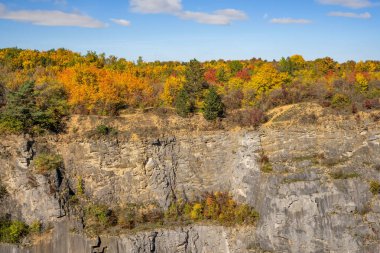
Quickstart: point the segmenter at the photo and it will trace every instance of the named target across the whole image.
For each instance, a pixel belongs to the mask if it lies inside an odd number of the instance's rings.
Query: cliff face
[[[380,252],[380,198],[370,192],[370,181],[380,181],[380,124],[367,115],[353,116],[332,116],[315,106],[309,106],[307,111],[300,105],[276,109],[270,116],[271,120],[258,130],[234,128],[218,125],[219,130],[213,130],[204,122],[187,124],[173,119],[159,119],[155,116],[146,116],[142,119],[121,118],[108,123],[119,129],[120,133],[116,136],[93,138],[84,133],[106,119],[75,119],[71,125],[77,125],[79,129],[70,128],[68,134],[34,139],[23,137],[5,137],[0,144],[0,172],[2,184],[6,186],[8,194],[2,201],[1,214],[9,213],[30,223],[35,219],[53,223],[55,228],[46,239],[30,248],[24,248],[7,245],[0,246],[0,252],[100,252],[106,248],[105,252],[344,252]],[[260,220],[256,225],[231,228],[208,225],[195,225],[181,228],[159,229],[134,234],[113,236],[101,235],[94,239],[72,232],[65,204],[67,189],[74,189],[78,177],[83,178],[86,195],[95,201],[114,207],[129,203],[141,203],[156,202],[163,208],[167,208],[173,199],[192,199],[207,191],[229,191],[237,201],[251,205],[260,213]],[[36,174],[30,165],[35,155],[44,150],[53,150],[63,156],[66,168],[57,175],[48,177]]]

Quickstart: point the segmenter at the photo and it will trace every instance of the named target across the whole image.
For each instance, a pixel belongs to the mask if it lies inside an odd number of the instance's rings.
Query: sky
[[[370,0],[153,0],[0,0],[0,48],[11,47],[44,50],[56,48],[64,48],[83,53],[90,51],[123,57],[129,60],[135,60],[141,55],[145,61],[163,61],[172,60],[187,61],[194,58],[202,60],[263,58],[269,60],[299,54],[310,60],[322,57],[329,56],[339,61],[354,60],[380,60],[380,1]]]

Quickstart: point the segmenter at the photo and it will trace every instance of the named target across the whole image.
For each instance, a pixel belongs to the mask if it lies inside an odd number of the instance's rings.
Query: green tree
[[[279,70],[282,72],[286,72],[290,75],[292,75],[294,70],[294,68],[293,63],[289,57],[286,58],[282,57],[279,63]]]
[[[184,86],[185,89],[191,97],[195,94],[201,91],[202,91],[202,89],[207,87],[207,84],[204,78],[204,75],[205,71],[200,62],[195,59],[194,59],[189,62],[185,72],[185,76],[186,80]]]
[[[215,87],[210,87],[209,91],[208,91],[204,101],[204,107],[203,114],[206,120],[213,120],[224,115],[224,106],[222,102],[222,100],[220,96],[216,91]]]
[[[228,63],[229,69],[230,67],[231,75],[233,76],[237,75],[235,74],[237,73],[243,69],[243,65],[240,61],[234,60],[235,61],[231,61]]]
[[[177,113],[182,117],[187,117],[194,109],[194,105],[193,101],[190,97],[188,93],[185,89],[181,89],[178,94],[175,101],[175,105]]]
[[[33,82],[28,82],[23,85],[15,92],[10,92],[7,97],[7,104],[3,109],[1,115],[0,124],[1,128],[8,130],[12,132],[28,132],[32,127],[34,123],[34,115],[37,110],[35,101],[34,84]]]
[[[37,91],[33,82],[25,82],[17,91],[8,93],[6,105],[2,109],[0,115],[0,130],[17,133],[31,133],[36,131],[47,130],[55,132],[60,132],[63,128],[63,118],[67,113],[67,107],[63,89],[55,89],[54,86],[48,86]]]

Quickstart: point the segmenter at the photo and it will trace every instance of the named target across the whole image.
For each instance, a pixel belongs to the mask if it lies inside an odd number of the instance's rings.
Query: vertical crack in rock
[[[150,252],[152,253],[156,252],[156,238],[158,234],[158,232],[152,232],[148,238],[149,238],[150,248]]]
[[[153,149],[148,150],[150,158],[149,159],[145,166],[145,170],[152,170],[151,180],[151,184],[155,187],[154,189],[157,195],[161,206],[166,208],[170,206],[171,202],[176,199],[175,189],[176,187],[176,172],[178,164],[177,163],[177,158],[175,150],[176,141],[177,140],[173,137],[162,140],[154,140],[152,143]]]

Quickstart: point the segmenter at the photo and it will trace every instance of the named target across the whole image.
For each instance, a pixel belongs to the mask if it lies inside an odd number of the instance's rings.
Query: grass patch
[[[349,173],[344,173],[343,171],[339,170],[340,171],[331,172],[330,175],[332,178],[338,180],[356,178],[360,176],[359,174],[355,172]]]
[[[370,182],[370,191],[375,195],[376,195],[380,194],[380,182],[374,180]]]

